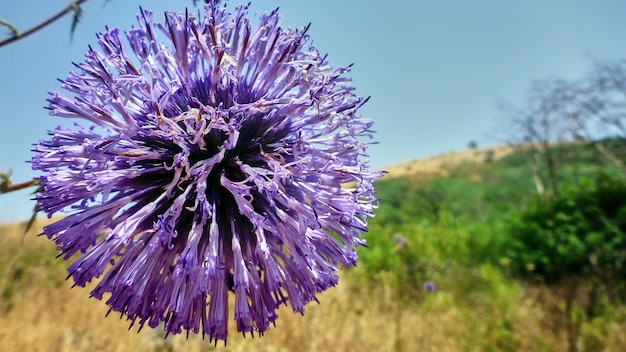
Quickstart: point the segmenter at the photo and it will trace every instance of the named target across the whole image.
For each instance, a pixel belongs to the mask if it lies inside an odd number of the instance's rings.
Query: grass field
[[[104,317],[107,310],[103,302],[88,298],[88,289],[71,288],[71,282],[64,281],[63,261],[49,262],[55,253],[53,246],[46,238],[35,237],[36,229],[23,236],[19,225],[8,225],[0,228],[0,240],[2,251],[2,283],[3,310],[0,314],[0,351],[167,351],[174,350],[197,351],[213,350],[213,346],[197,336],[171,336],[164,340],[160,332],[148,329],[136,334],[136,329],[127,332],[128,322],[115,316]],[[320,304],[310,304],[304,316],[292,313],[288,308],[281,310],[278,325],[261,338],[246,338],[232,332],[226,348],[220,345],[215,349],[239,351],[257,350],[268,351],[302,351],[419,350],[426,345],[431,350],[450,351],[458,350],[458,341],[449,340],[450,334],[470,335],[460,323],[463,319],[458,310],[444,309],[445,297],[432,297],[428,313],[419,311],[416,307],[401,307],[396,304],[389,288],[381,287],[368,290],[357,287],[347,278],[343,278],[339,286],[319,296]]]
[[[277,325],[260,338],[245,338],[235,333],[233,325],[227,346],[214,346],[199,336],[169,336],[166,340],[161,332],[147,328],[139,333],[134,329],[128,330],[128,322],[116,315],[105,316],[107,308],[103,302],[88,298],[88,289],[71,288],[71,282],[64,280],[64,262],[54,259],[55,251],[51,242],[35,235],[37,228],[23,236],[21,227],[15,224],[0,227],[2,255],[0,290],[2,294],[2,310],[0,314],[0,351],[16,351],[227,351],[518,351],[565,351],[566,326],[562,324],[558,295],[544,287],[525,287],[494,277],[495,272],[459,273],[433,293],[425,292],[412,303],[397,298],[391,285],[372,286],[362,281],[351,271],[345,272],[338,286],[320,295],[320,304],[310,303],[304,316],[292,313],[288,307],[282,309]],[[626,344],[626,311],[613,313],[618,318],[611,322],[600,321],[586,326],[586,341],[592,341],[595,334],[602,339],[602,351],[620,351]],[[476,292],[489,295],[482,299],[471,298],[472,291],[460,296],[454,287],[447,287],[457,282],[465,284],[473,280]],[[491,288],[479,287],[494,284]]]
[[[127,321],[115,314],[105,317],[108,308],[101,300],[89,299],[89,288],[71,288],[71,282],[65,280],[67,263],[57,258],[54,244],[44,237],[36,237],[46,220],[41,220],[24,236],[22,224],[0,225],[0,351],[314,351],[623,351],[626,344],[626,307],[606,301],[589,302],[590,284],[583,279],[576,278],[551,286],[523,281],[510,277],[505,267],[499,263],[493,238],[503,236],[499,213],[485,208],[481,191],[488,195],[485,201],[501,209],[500,199],[512,199],[510,193],[494,194],[491,189],[502,189],[498,174],[489,173],[492,165],[466,166],[466,162],[480,162],[487,154],[482,151],[474,151],[463,158],[429,161],[448,178],[432,184],[433,188],[419,196],[438,196],[443,207],[427,214],[429,203],[412,203],[406,192],[420,177],[380,185],[389,202],[383,203],[368,235],[370,247],[362,249],[360,266],[342,271],[339,285],[318,296],[320,303],[310,303],[304,315],[294,314],[289,307],[282,307],[277,324],[262,337],[241,337],[231,323],[228,345],[214,346],[199,336],[170,336],[165,339],[162,332],[148,328],[138,333],[136,327],[130,329]],[[425,279],[436,282],[436,290],[432,292],[422,289]],[[503,167],[509,177],[517,177],[517,169],[508,164]],[[394,204],[393,191],[401,195],[398,201],[410,202]],[[461,164],[461,169],[446,168],[450,163]],[[397,241],[397,236],[408,239],[406,245]],[[423,173],[440,173],[421,167]]]

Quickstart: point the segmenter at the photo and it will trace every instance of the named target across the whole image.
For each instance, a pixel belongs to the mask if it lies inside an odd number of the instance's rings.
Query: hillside
[[[442,175],[447,175],[447,169],[464,163],[483,162],[489,160],[493,161],[498,160],[514,151],[513,147],[507,146],[494,146],[496,147],[477,148],[451,152],[390,165],[382,168],[388,172],[387,177],[417,176]]]

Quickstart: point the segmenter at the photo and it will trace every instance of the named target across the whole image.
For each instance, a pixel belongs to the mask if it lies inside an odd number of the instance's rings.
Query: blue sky
[[[445,0],[440,1],[398,0],[381,1],[353,0],[282,1],[254,0],[251,13],[261,12],[280,7],[284,26],[301,27],[312,22],[310,33],[316,48],[328,54],[332,66],[354,65],[351,75],[358,94],[373,97],[361,110],[361,114],[374,120],[379,144],[370,148],[371,166],[376,167],[465,148],[471,140],[483,146],[500,144],[505,138],[496,134],[500,116],[495,103],[502,100],[521,104],[532,80],[550,77],[576,78],[582,76],[594,61],[626,58],[626,2],[615,0],[574,1],[570,0],[532,0],[516,1],[494,0]],[[111,0],[104,6],[105,0],[90,0],[84,6],[84,15],[71,42],[69,35],[71,19],[67,17],[38,33],[0,49],[0,170],[12,169],[15,182],[37,176],[25,161],[30,159],[32,144],[46,137],[47,130],[72,121],[50,116],[44,108],[48,92],[60,89],[57,78],[64,78],[73,67],[71,62],[80,62],[89,44],[95,44],[95,33],[103,31],[106,26],[126,29],[135,24],[135,15],[140,5],[159,14],[166,10],[180,11],[193,6],[191,0]],[[10,21],[23,31],[67,5],[68,0],[1,0],[0,18]],[[0,196],[0,223],[25,219],[34,205],[27,190]],[[0,38],[9,31],[0,27]],[[238,2],[227,0],[230,8]]]

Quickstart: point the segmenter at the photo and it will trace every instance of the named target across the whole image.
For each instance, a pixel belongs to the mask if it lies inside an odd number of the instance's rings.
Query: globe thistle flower
[[[338,282],[337,268],[357,263],[356,247],[365,244],[361,236],[376,205],[372,183],[381,173],[368,170],[366,156],[372,122],[359,117],[356,110],[367,100],[355,95],[345,75],[350,67],[332,69],[325,58],[311,44],[306,29],[296,30],[281,28],[277,11],[261,15],[254,28],[247,16],[247,6],[238,6],[233,12],[208,4],[201,14],[166,13],[164,23],[153,22],[153,14],[143,9],[137,17],[140,26],[122,34],[116,27],[98,35],[99,51],[90,47],[83,60],[61,85],[70,95],[52,92],[48,104],[52,115],[83,120],[83,124],[51,130],[51,140],[38,142],[32,162],[33,168],[42,172],[38,204],[49,216],[59,212],[70,214],[44,228],[43,233],[54,240],[64,260],[75,259],[67,271],[77,286],[84,286],[94,278],[100,278],[90,295],[105,300],[110,307],[141,327],[163,325],[167,333],[201,333],[213,340],[226,340],[230,291],[234,292],[234,317],[239,333],[263,333],[275,322],[280,304],[288,304],[296,312],[304,312],[305,304]]]

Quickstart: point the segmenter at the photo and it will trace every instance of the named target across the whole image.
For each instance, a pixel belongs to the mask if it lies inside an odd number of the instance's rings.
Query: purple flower
[[[432,293],[436,291],[436,287],[433,281],[429,280],[423,284],[424,291]]]
[[[239,333],[263,333],[275,322],[279,305],[288,303],[295,312],[303,312],[305,304],[338,282],[337,269],[357,262],[356,248],[365,242],[360,238],[376,205],[372,183],[381,173],[368,170],[366,153],[372,122],[358,117],[357,110],[366,100],[355,95],[345,75],[350,67],[332,69],[324,56],[311,46],[306,28],[299,30],[281,28],[277,11],[261,15],[254,29],[247,17],[247,6],[238,6],[233,13],[209,4],[201,15],[166,13],[164,24],[153,22],[151,12],[142,10],[138,17],[139,27],[122,34],[117,28],[98,35],[99,50],[91,48],[61,86],[71,94],[51,93],[49,109],[52,115],[85,120],[86,126],[59,127],[50,132],[51,140],[36,144],[33,168],[41,171],[42,190],[36,195],[40,208],[49,215],[66,211],[69,215],[44,228],[44,234],[54,240],[64,259],[76,258],[68,270],[76,285],[83,286],[94,278],[101,278],[90,295],[101,300],[107,293],[110,310],[123,313],[133,323],[155,327],[162,323],[168,333],[192,332],[206,334],[212,340],[227,340],[229,290],[234,292],[234,317]]]

